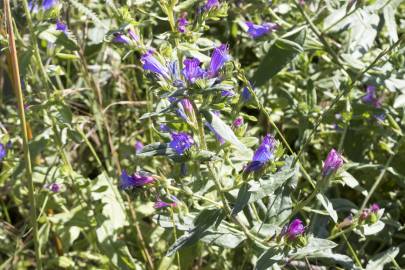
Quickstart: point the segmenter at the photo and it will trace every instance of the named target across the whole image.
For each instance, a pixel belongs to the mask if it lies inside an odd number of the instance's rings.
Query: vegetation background
[[[405,124],[405,3],[400,0],[336,0],[314,1],[221,0],[217,1],[181,0],[45,0],[41,1],[3,0],[0,6],[0,269],[396,269],[405,268],[405,147],[403,135]],[[167,79],[145,67],[145,53],[152,48],[159,62],[165,66],[174,59],[181,70],[187,57],[200,59],[202,68],[210,68],[211,54],[221,44],[228,44],[229,56],[217,75],[201,78],[196,83],[186,82],[184,72],[176,71],[181,83]],[[266,134],[275,135],[277,148],[261,170],[251,174],[245,169]],[[122,190],[122,170],[131,174],[138,171],[148,172],[154,183]],[[326,156],[333,147],[341,154],[345,164],[326,178],[322,172]],[[170,145],[175,131],[191,134],[195,144],[180,156]],[[252,36],[248,21],[258,26],[275,22],[274,28],[257,37]],[[306,230],[298,237],[288,238],[294,217],[302,220]],[[191,105],[169,102],[168,97],[190,100]],[[378,203],[380,210],[372,212],[372,203]],[[169,203],[161,208],[155,201]],[[243,123],[234,122],[239,116]]]

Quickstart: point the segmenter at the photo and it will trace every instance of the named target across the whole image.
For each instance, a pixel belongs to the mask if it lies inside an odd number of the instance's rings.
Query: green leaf
[[[208,111],[203,111],[204,116],[211,125],[214,130],[226,141],[230,143],[236,147],[243,152],[247,153],[251,152],[245,145],[241,143],[234,133],[232,129],[225,123],[216,115]]]
[[[385,251],[374,256],[368,263],[366,267],[366,270],[383,270],[385,264],[386,264],[392,261],[398,254],[400,250],[398,247],[391,247],[391,248]]]
[[[297,54],[303,51],[302,46],[304,42],[306,34],[306,30],[302,30],[289,37],[289,39],[277,39],[274,43],[270,48],[265,56],[259,65],[251,80],[252,84],[258,87],[262,86],[294,59]]]
[[[126,219],[126,215],[124,203],[116,186],[112,184],[112,180],[104,174],[100,174],[92,183],[93,183],[91,195],[93,200],[101,202],[98,206],[101,211],[95,211],[95,217],[97,224],[96,233],[100,248],[109,257],[112,264],[119,269],[136,269],[135,262],[130,253],[128,248],[123,241],[118,238],[119,233],[128,223]],[[104,185],[108,187],[107,189],[103,189]]]
[[[370,224],[365,224],[360,227],[361,232],[366,236],[370,235],[374,235],[378,233],[384,229],[385,225],[385,223],[380,220],[379,219],[376,223]]]
[[[279,248],[275,247],[271,247],[266,251],[261,254],[257,261],[256,265],[254,269],[257,270],[264,270],[268,269],[276,263],[284,258],[285,256],[284,252]]]
[[[168,250],[166,255],[171,256],[180,249],[184,247],[192,245],[205,236],[207,236],[211,233],[208,230],[209,228],[219,221],[223,219],[223,211],[220,209],[205,209],[194,219],[194,227],[191,231],[191,233],[186,234],[177,239],[177,240]]]
[[[176,155],[176,153],[173,149],[169,147],[169,144],[165,143],[154,143],[152,144],[147,145],[136,155],[139,157],[149,157],[161,155],[168,156]]]
[[[64,33],[60,33],[57,38],[55,42],[56,44],[64,47],[65,49],[73,51],[78,49],[77,41],[70,35],[65,35]]]
[[[237,196],[235,204],[232,210],[232,215],[236,215],[241,211],[242,211],[245,206],[249,203],[250,195],[251,197],[251,192],[249,192],[249,187],[247,183],[244,183],[240,188]]]
[[[305,246],[294,251],[289,253],[288,255],[291,256],[298,257],[302,257],[313,254],[313,253],[330,249],[332,249],[338,245],[332,241],[325,239],[317,238],[310,236],[308,239],[308,244]]]
[[[318,200],[329,214],[329,215],[333,220],[336,224],[338,219],[337,213],[334,209],[332,204],[326,196],[322,193],[318,193],[316,196]]]

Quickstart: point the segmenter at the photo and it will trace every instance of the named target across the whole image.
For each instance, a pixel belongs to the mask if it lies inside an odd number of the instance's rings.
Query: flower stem
[[[36,269],[42,270],[41,253],[41,248],[39,239],[37,219],[37,214],[35,193],[32,175],[32,168],[31,159],[28,141],[28,134],[27,123],[25,115],[23,98],[17,54],[14,37],[14,32],[9,0],[4,0],[4,7],[6,18],[9,41],[9,50],[12,68],[12,72],[15,90],[17,96],[19,116],[21,124],[23,139],[24,158],[25,160],[27,183],[31,208],[30,221],[31,219],[31,225],[33,229],[33,238],[35,251],[36,263]]]

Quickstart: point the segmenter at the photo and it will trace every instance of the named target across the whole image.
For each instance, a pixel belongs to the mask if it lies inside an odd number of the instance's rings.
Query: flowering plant
[[[0,188],[4,191],[0,197],[2,242],[0,252],[2,267],[29,269],[72,269],[233,269],[288,269],[297,268],[382,269],[384,265],[399,268],[405,261],[400,257],[403,222],[403,149],[405,63],[401,25],[404,21],[405,7],[398,1],[277,1],[176,0],[134,1],[22,0],[20,6],[5,0],[0,16],[6,23],[0,25],[0,61],[5,75],[0,74],[0,116]]]

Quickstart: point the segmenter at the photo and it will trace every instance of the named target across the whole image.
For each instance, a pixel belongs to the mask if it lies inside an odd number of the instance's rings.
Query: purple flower
[[[270,32],[270,33],[277,29],[278,29],[279,26],[275,23],[264,23],[261,25],[254,24],[251,22],[246,22],[248,29],[247,31],[249,35],[253,38],[257,38],[265,35]]]
[[[372,213],[376,213],[380,210],[380,206],[376,203],[375,203],[370,206],[370,210]]]
[[[138,42],[140,40],[139,37],[133,30],[129,29],[128,31],[128,35],[130,36],[133,41]]]
[[[56,183],[52,183],[50,184],[45,184],[44,188],[45,188],[55,193],[60,192],[63,186],[63,184]]]
[[[241,118],[240,116],[238,117],[233,121],[233,125],[235,128],[239,128],[240,127],[244,124],[244,120],[242,116]]]
[[[218,0],[207,0],[205,5],[204,6],[205,10],[209,10],[215,7],[216,8],[218,8],[220,4]]]
[[[205,124],[215,135],[218,141],[221,145],[225,143],[225,141],[222,137],[213,127],[210,123],[206,122],[206,124]]]
[[[378,98],[376,92],[376,87],[371,85],[370,85],[366,87],[366,96],[365,94],[362,98],[363,102],[371,105],[375,107],[376,108],[380,108],[381,106],[381,99]]]
[[[250,100],[251,96],[251,94],[248,88],[246,87],[244,87],[241,94],[242,100],[244,102],[248,102]]]
[[[170,132],[170,128],[165,124],[160,124],[159,127],[162,132]]]
[[[221,92],[221,96],[224,97],[232,97],[236,94],[232,91],[228,90],[222,90]]]
[[[263,167],[267,162],[273,158],[274,151],[276,147],[276,141],[274,137],[269,134],[264,137],[262,142],[261,144],[255,152],[253,157],[252,162],[249,163],[244,170],[247,173],[254,171],[257,171]]]
[[[56,30],[62,31],[63,33],[67,34],[67,31],[68,29],[66,24],[59,20],[57,20],[56,23]]]
[[[193,111],[193,106],[189,99],[185,98],[181,100],[181,103],[185,111],[189,113],[193,113],[194,109]]]
[[[123,34],[119,33],[115,33],[114,36],[113,42],[117,43],[128,44],[130,43],[130,39],[126,36]]]
[[[170,143],[169,144],[170,147],[177,152],[177,154],[181,155],[187,150],[194,144],[194,140],[193,139],[190,135],[184,132],[179,132],[177,133],[171,133],[172,139]]]
[[[177,20],[178,30],[179,32],[184,33],[186,32],[186,26],[189,24],[185,16],[185,15],[181,17]]]
[[[45,10],[45,11],[52,8],[58,4],[58,0],[43,0],[42,2],[41,9]],[[38,4],[39,0],[33,0],[29,2],[28,6],[30,10],[34,13],[37,13],[39,9],[38,6]]]
[[[182,71],[182,73],[186,79],[188,81],[192,83],[193,83],[198,79],[202,78],[204,76],[205,72],[200,66],[200,62],[198,59],[194,58],[186,58],[188,59],[184,60],[184,66],[185,66]]]
[[[286,232],[288,239],[293,240],[297,238],[299,236],[305,233],[305,228],[301,220],[297,218],[298,219],[294,219],[289,225]]]
[[[210,78],[215,77],[219,71],[224,65],[226,62],[230,60],[229,49],[227,45],[223,44],[218,47],[214,49],[211,58],[208,74]]]
[[[159,209],[167,207],[175,207],[177,206],[176,202],[173,202],[169,203],[165,202],[160,199],[159,199],[155,202],[154,207],[155,209]]]
[[[124,170],[123,169],[121,176],[120,188],[123,189],[127,189],[136,187],[140,187],[154,182],[155,180],[151,175],[145,172],[136,172],[132,175],[128,175],[126,171]]]
[[[323,169],[322,171],[324,176],[327,176],[339,169],[343,164],[343,160],[341,155],[334,149],[330,149],[332,150],[328,153],[326,160],[324,162]]]
[[[3,160],[7,153],[6,146],[4,144],[0,143],[0,162]]]
[[[135,145],[135,149],[137,154],[141,152],[144,147],[143,143],[140,141],[136,141]]]
[[[144,70],[148,70],[156,74],[158,74],[162,76],[167,79],[169,79],[169,70],[162,64],[153,56],[153,51],[149,50],[148,52],[143,55],[142,54],[141,60],[143,67]]]

